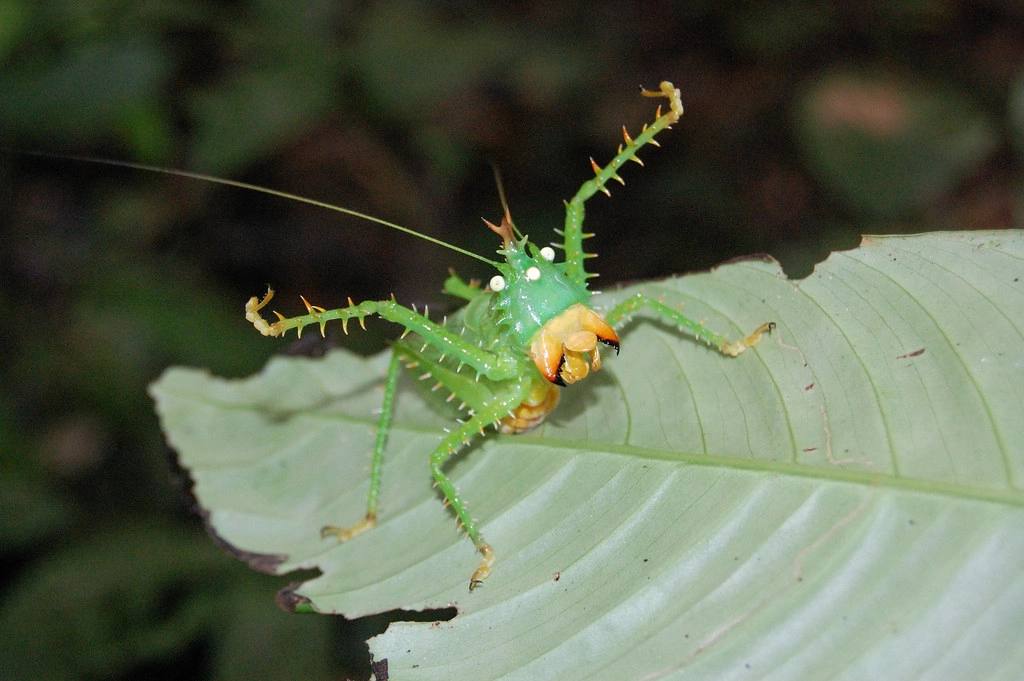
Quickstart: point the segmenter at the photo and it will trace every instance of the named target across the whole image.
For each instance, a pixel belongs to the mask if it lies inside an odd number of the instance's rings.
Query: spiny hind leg
[[[401,368],[399,353],[396,349],[392,354],[387,373],[384,389],[384,395],[372,455],[369,488],[366,513],[363,519],[354,525],[346,527],[327,525],[321,528],[320,533],[322,538],[334,537],[341,542],[347,541],[376,526],[378,502],[381,485],[383,455],[391,425],[394,411],[394,400]]]
[[[472,437],[483,432],[482,428],[489,424],[475,415],[451,433],[430,455],[430,469],[436,485],[443,495],[445,505],[451,508],[457,519],[457,523],[466,533],[481,556],[481,561],[470,577],[469,590],[474,590],[489,576],[494,562],[494,550],[484,539],[468,509],[468,504],[463,500],[453,482],[443,472],[444,463],[463,446],[468,445]]]
[[[641,308],[645,306],[657,315],[693,337],[699,342],[703,343],[730,357],[735,357],[759,343],[764,334],[771,333],[775,326],[775,322],[765,322],[741,340],[733,341],[710,329],[700,322],[688,318],[679,311],[643,294],[635,294],[615,306],[605,317],[606,321],[614,327]]]
[[[450,507],[456,516],[458,524],[466,533],[481,556],[480,563],[470,577],[469,590],[474,590],[490,575],[494,560],[494,550],[484,539],[475,521],[469,513],[468,506],[449,477],[443,471],[444,464],[463,447],[467,446],[473,437],[484,434],[484,428],[496,423],[524,400],[529,395],[530,379],[520,379],[510,385],[506,390],[495,394],[492,400],[455,429],[450,431],[430,455],[430,469],[436,485],[443,495],[445,505]]]

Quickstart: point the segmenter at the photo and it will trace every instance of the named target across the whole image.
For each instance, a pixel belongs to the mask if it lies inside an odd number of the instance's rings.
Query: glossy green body
[[[498,251],[506,260],[505,264],[497,266],[506,282],[504,290],[493,294],[489,303],[490,319],[497,331],[525,353],[534,335],[544,324],[576,303],[585,303],[592,297],[585,283],[572,281],[565,272],[566,264],[550,262],[539,256],[536,247],[523,240]],[[531,268],[537,268],[541,276],[533,280],[527,278],[526,273]]]

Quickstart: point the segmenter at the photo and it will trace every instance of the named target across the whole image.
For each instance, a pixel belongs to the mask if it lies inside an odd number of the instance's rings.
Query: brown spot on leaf
[[[181,464],[176,452],[169,448],[169,460],[173,474],[189,501],[190,510],[200,517],[208,534],[217,546],[234,557],[248,564],[252,569],[269,574],[278,574],[278,569],[289,557],[285,554],[274,554],[253,552],[238,548],[217,533],[210,519],[210,511],[200,504],[194,492],[194,481],[189,470]]]
[[[201,513],[208,533],[216,544],[225,551],[240,560],[248,564],[252,569],[269,574],[278,574],[278,567],[287,560],[288,556],[284,554],[259,553],[238,548],[219,535],[210,523],[208,513],[202,508]]]
[[[804,391],[808,391],[814,388],[815,387],[815,383],[812,382],[804,387]]]
[[[919,349],[903,354],[897,356],[896,359],[903,359],[915,357],[922,355],[925,351],[925,348],[919,348]]]
[[[812,452],[817,450],[817,447],[808,447],[801,450],[804,452]]]
[[[375,681],[388,681],[389,677],[388,666],[388,659],[385,658],[379,661],[371,660],[371,667]]]
[[[299,582],[293,582],[278,592],[275,598],[277,605],[286,612],[292,613],[311,610],[312,606],[310,599],[304,596],[297,594],[295,590],[302,584]]]
[[[748,262],[773,264],[778,265],[778,260],[766,253],[756,253],[747,255],[733,257],[723,261],[714,266],[712,270],[725,265],[739,264]],[[697,272],[702,272],[707,270],[700,270]]]

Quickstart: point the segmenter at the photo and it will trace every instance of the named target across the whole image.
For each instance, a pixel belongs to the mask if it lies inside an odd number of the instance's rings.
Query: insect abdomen
[[[531,389],[529,397],[517,407],[513,409],[511,414],[502,419],[500,424],[502,433],[514,434],[528,431],[538,426],[545,420],[546,416],[554,410],[559,400],[559,388],[538,376]]]

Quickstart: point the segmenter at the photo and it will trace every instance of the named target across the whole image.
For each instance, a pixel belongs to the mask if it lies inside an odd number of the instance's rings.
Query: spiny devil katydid
[[[586,272],[585,261],[594,256],[583,251],[583,241],[593,235],[583,232],[584,203],[598,192],[611,196],[607,184],[612,180],[625,184],[618,173],[628,160],[643,165],[636,152],[646,145],[661,146],[654,138],[684,114],[679,90],[666,80],[654,91],[640,89],[643,96],[668,100],[667,112],[659,104],[654,119],[634,138],[622,127],[623,142],[605,167],[590,159],[595,176],[585,182],[567,203],[563,230],[555,229],[560,242],[541,247],[517,228],[501,191],[504,214],[499,224],[484,222],[501,239],[498,262],[411,229],[346,208],[247,183],[194,173],[121,162],[100,162],[204,180],[294,200],[381,224],[484,262],[498,270],[484,288],[453,273],[444,282],[443,291],[467,302],[457,322],[431,320],[428,310],[403,306],[393,298],[355,303],[349,298],[346,306],[328,310],[301,298],[307,313],[289,318],[277,313],[272,323],[261,314],[274,295],[273,289],[245,303],[245,318],[265,336],[283,336],[293,328],[299,336],[306,326],[316,325],[323,335],[328,322],[339,321],[346,333],[352,319],[365,328],[365,318],[375,315],[403,327],[402,335],[392,346],[372,455],[365,517],[350,526],[325,526],[319,530],[324,540],[349,541],[377,525],[384,453],[391,427],[399,378],[403,365],[438,390],[444,389],[466,415],[449,428],[428,457],[434,483],[482,558],[468,581],[472,591],[492,572],[495,555],[444,468],[447,461],[489,427],[505,435],[525,432],[539,425],[558,404],[560,388],[580,381],[601,368],[600,344],[620,351],[620,338],[615,329],[641,308],[725,355],[735,357],[756,344],[775,327],[768,321],[741,340],[732,341],[659,301],[639,294],[622,301],[602,316],[592,308],[588,280],[598,275]],[[565,258],[558,263],[555,248],[562,250]],[[411,333],[418,337],[416,344],[406,340]]]
[[[619,303],[602,317],[588,305],[591,299],[585,262],[591,256],[583,250],[584,203],[599,191],[611,196],[606,184],[612,180],[625,184],[617,172],[628,160],[643,165],[636,152],[646,144],[659,146],[654,136],[678,121],[683,112],[679,89],[664,81],[656,91],[640,90],[644,96],[668,99],[668,111],[658,108],[654,119],[634,139],[623,126],[623,141],[613,159],[603,167],[590,159],[595,176],[583,184],[566,206],[564,229],[556,231],[562,242],[540,247],[516,228],[505,202],[501,224],[484,223],[501,238],[500,263],[448,246],[492,265],[497,271],[484,289],[453,274],[444,282],[444,291],[468,302],[457,326],[431,320],[426,309],[421,313],[390,299],[363,302],[329,310],[302,299],[308,313],[293,317],[278,316],[271,324],[260,313],[273,297],[273,290],[245,304],[246,318],[265,336],[282,336],[293,328],[299,335],[305,326],[316,324],[323,335],[327,322],[340,321],[345,331],[353,318],[362,326],[367,316],[375,315],[404,327],[401,337],[393,346],[373,448],[366,515],[350,527],[324,526],[320,536],[346,542],[377,525],[383,456],[393,415],[395,394],[402,365],[416,372],[421,380],[434,380],[434,390],[447,389],[450,400],[457,400],[468,415],[448,431],[429,456],[430,471],[441,495],[482,557],[469,582],[472,591],[491,573],[495,557],[459,492],[443,471],[446,461],[488,427],[506,434],[520,433],[538,426],[558,404],[560,387],[579,382],[601,367],[600,343],[619,351],[620,339],[614,327],[642,307],[726,355],[735,357],[757,343],[774,325],[764,322],[742,341],[729,340],[658,301],[639,294]],[[411,332],[420,339],[414,346],[404,340]],[[564,261],[557,262],[554,246],[564,251]]]

